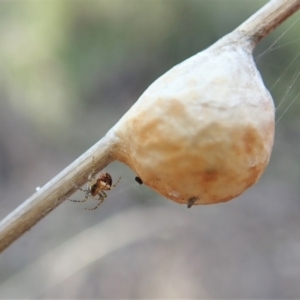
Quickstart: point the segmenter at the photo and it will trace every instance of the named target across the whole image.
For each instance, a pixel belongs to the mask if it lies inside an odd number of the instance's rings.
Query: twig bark
[[[92,159],[94,156],[95,167],[95,171],[99,171],[105,167],[114,160],[113,151],[114,153],[114,148],[117,144],[117,140],[112,134],[108,134],[104,137],[92,147],[40,189],[24,202],[5,218],[0,223],[0,253],[13,242],[61,203],[70,195],[75,192],[76,188],[74,187],[73,182],[79,186],[83,185],[86,181],[88,176],[91,172]]]
[[[118,139],[114,135],[112,130],[108,134],[54,178],[17,208],[4,219],[0,223],[0,252],[1,252],[39,221],[75,191],[72,182],[80,186],[86,182],[91,169],[92,156],[94,157],[95,165],[95,171],[99,171],[105,167],[115,159],[114,154],[116,148],[120,147]],[[272,0],[231,33],[234,35],[240,35],[247,36],[251,45],[255,46],[257,42],[277,27],[300,7],[300,0]]]
[[[243,36],[247,36],[249,40],[252,44],[254,48],[258,42],[270,33],[300,8],[300,0],[270,0],[269,2],[249,18],[233,31],[233,33],[237,32],[242,34]]]

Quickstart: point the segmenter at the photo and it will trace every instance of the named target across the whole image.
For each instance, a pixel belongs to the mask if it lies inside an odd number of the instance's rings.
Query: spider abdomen
[[[110,174],[106,172],[102,172],[104,173],[99,174],[94,184],[91,185],[90,192],[91,195],[94,196],[98,195],[101,191],[106,190],[110,190],[112,185],[112,178]]]

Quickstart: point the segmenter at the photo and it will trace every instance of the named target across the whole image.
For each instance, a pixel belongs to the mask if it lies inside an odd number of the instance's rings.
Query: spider
[[[97,175],[94,169],[94,159],[93,157],[92,166],[92,172],[89,176],[88,179],[87,188],[83,189],[79,187],[73,183],[74,186],[78,189],[83,192],[85,192],[85,198],[82,200],[76,200],[68,199],[69,201],[74,202],[86,202],[88,199],[90,197],[98,201],[98,203],[95,207],[91,208],[84,208],[87,210],[94,210],[98,208],[103,202],[107,196],[106,192],[104,192],[110,190],[116,186],[120,182],[121,176],[118,180],[113,186],[112,183],[112,178],[110,174],[106,172],[100,173],[97,177]]]

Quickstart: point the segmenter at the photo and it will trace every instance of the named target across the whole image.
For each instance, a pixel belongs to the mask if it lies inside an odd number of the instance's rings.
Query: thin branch
[[[113,150],[117,143],[117,140],[110,134],[103,138],[71,164],[24,202],[5,218],[0,223],[0,253],[13,242],[61,203],[76,190],[72,182],[79,186],[85,183],[88,176],[91,171],[92,157],[94,157],[95,165],[95,171],[99,171],[105,167],[114,160]]]
[[[300,0],[270,0],[269,2],[249,18],[232,32],[242,34],[242,36],[246,36],[254,48],[258,42],[270,33],[275,29],[283,22],[287,19],[300,8]]]
[[[115,159],[114,154],[116,149],[120,146],[118,141],[112,131],[102,139],[54,178],[0,222],[0,253],[39,221],[75,191],[72,181],[79,186],[85,183],[91,170],[92,157],[94,157],[95,165],[95,171],[99,171],[105,167]],[[246,37],[252,47],[265,36],[277,27],[300,7],[300,0],[272,0],[261,9],[247,20],[228,36],[231,40],[234,35]]]

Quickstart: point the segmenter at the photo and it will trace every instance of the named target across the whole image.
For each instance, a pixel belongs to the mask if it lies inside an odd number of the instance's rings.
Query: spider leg
[[[92,169],[91,178],[94,178],[96,174],[95,171],[95,166],[94,159],[94,155],[92,158]]]
[[[82,187],[77,186],[73,181],[72,184],[76,189],[86,193],[88,190],[86,189],[87,190],[80,188]]]
[[[78,202],[76,203],[85,202],[88,200],[88,194],[89,196],[88,191],[80,189],[82,191],[86,192],[85,197],[83,200],[79,200],[67,199],[68,200],[72,202]]]
[[[104,191],[100,191],[98,195],[99,197],[100,198],[96,199],[95,200],[99,201],[95,207],[91,208],[85,208],[85,210],[96,210],[104,201],[107,196],[107,195]]]
[[[82,200],[78,200],[68,199],[70,198],[66,199],[72,202],[78,202],[76,203],[81,202],[86,202],[88,200],[89,194],[90,193],[88,189],[87,190],[81,189],[83,188],[78,187],[73,183],[74,186],[78,189],[83,192],[85,192],[85,198]]]
[[[121,176],[116,183],[112,186],[111,185],[111,189],[117,186],[118,182],[119,183],[121,179]]]

